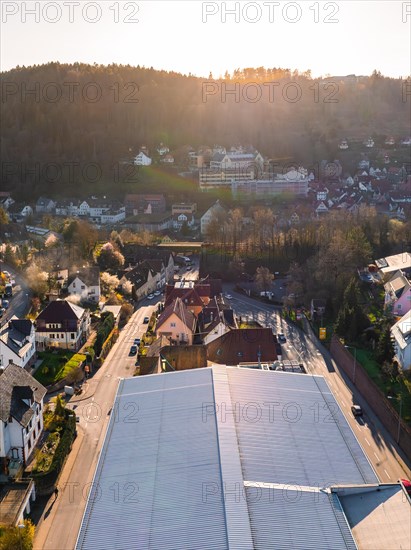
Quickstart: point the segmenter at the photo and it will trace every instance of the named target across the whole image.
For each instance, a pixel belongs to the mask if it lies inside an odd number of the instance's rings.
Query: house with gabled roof
[[[35,208],[36,213],[51,213],[55,211],[56,206],[56,202],[49,198],[45,197],[39,197],[36,203]]]
[[[267,363],[271,363],[277,360],[276,344],[277,342],[271,328],[250,328],[242,329],[236,328],[227,332],[221,336],[211,341],[207,346],[208,360],[216,363],[233,366],[246,362],[255,363],[262,362]]]
[[[36,344],[38,350],[43,350],[49,347],[53,347],[77,351],[86,341],[89,335],[90,329],[90,317],[89,310],[85,309],[66,300],[62,300],[58,299],[49,303],[36,318]]]
[[[0,367],[7,366],[10,362],[22,368],[26,368],[35,362],[36,354],[35,329],[34,324],[31,320],[25,319],[19,319],[15,315],[0,328]]]
[[[80,301],[86,302],[89,301],[98,303],[100,299],[100,271],[99,267],[93,266],[91,267],[87,267],[74,271],[69,275],[67,283],[67,288],[70,295],[78,297]]]
[[[391,334],[394,340],[394,348],[396,357],[402,369],[407,370],[411,370],[411,309],[404,316],[391,327]]]
[[[390,311],[395,316],[404,316],[411,308],[411,284],[405,275],[399,270],[397,270],[384,285],[385,294],[384,307]]]
[[[127,281],[132,284],[132,296],[134,300],[138,301],[144,298],[149,294],[153,292],[157,289],[157,284],[158,278],[156,278],[155,272],[147,265],[141,263],[134,267],[130,267],[122,271],[122,275],[120,279],[120,286],[122,287]]]
[[[26,463],[34,449],[43,429],[43,400],[46,393],[46,388],[36,380],[24,369],[10,362],[0,374],[0,460],[6,458],[6,462],[13,459],[22,461]]]
[[[178,297],[168,306],[167,306],[158,319],[156,327],[156,337],[163,336],[167,337],[172,344],[179,344],[192,345],[197,323],[195,315],[191,312],[181,299]]]

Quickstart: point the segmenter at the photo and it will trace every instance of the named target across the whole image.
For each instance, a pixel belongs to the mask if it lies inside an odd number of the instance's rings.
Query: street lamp
[[[402,394],[401,394],[395,399],[398,399],[400,403],[399,412],[398,422],[397,437],[397,444],[399,444],[400,438],[401,425],[402,407]],[[396,398],[391,396],[387,396],[387,398],[391,400]]]
[[[353,346],[347,345],[343,346],[348,349],[354,349],[354,361],[353,378],[353,382],[355,386],[356,373],[357,355],[357,348]]]

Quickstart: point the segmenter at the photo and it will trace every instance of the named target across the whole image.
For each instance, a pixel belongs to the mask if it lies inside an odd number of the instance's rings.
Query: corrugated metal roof
[[[284,483],[320,487],[341,484],[374,483],[378,481],[374,472],[323,378],[275,371],[270,372],[244,369],[227,369],[232,399],[238,418],[236,425],[243,470],[244,479],[272,483]]]
[[[112,412],[107,436],[102,451],[95,477],[95,486],[99,488],[94,502],[90,495],[77,544],[78,549],[100,549],[121,550],[128,548],[159,550],[194,549],[204,548],[205,540],[207,549],[228,549],[227,534],[223,499],[214,500],[212,506],[203,504],[203,482],[220,478],[220,465],[215,422],[202,422],[202,403],[213,402],[211,369],[203,369],[197,373],[187,371],[123,380],[120,385],[115,408]]]
[[[153,550],[182,549],[233,549],[249,550],[256,548],[353,549],[352,537],[342,514],[337,514],[330,500],[320,488],[341,483],[378,482],[373,471],[322,377],[212,366],[208,368],[131,378],[121,381],[95,476],[95,489],[88,501],[76,548],[83,550],[136,548]],[[301,487],[292,489],[300,495],[298,502],[278,503],[251,497],[253,489],[243,484],[293,484]],[[323,496],[314,506],[309,503],[313,493]]]
[[[308,492],[288,489],[259,488],[247,487],[246,492],[255,550],[275,550],[282,549],[305,550],[356,550],[356,545],[346,522],[344,531],[337,519],[328,493]]]

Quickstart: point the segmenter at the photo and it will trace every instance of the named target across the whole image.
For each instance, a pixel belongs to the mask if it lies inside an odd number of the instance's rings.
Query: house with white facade
[[[392,312],[393,316],[404,316],[411,308],[411,284],[409,281],[401,271],[397,271],[392,276],[384,285],[385,295],[385,308]]]
[[[394,340],[394,349],[397,360],[403,370],[411,370],[411,310],[396,323],[391,327],[391,334]]]
[[[88,310],[67,301],[58,299],[49,303],[36,319],[36,345],[38,350],[43,350],[49,347],[53,347],[78,351],[82,345],[86,342],[90,331],[90,315]]]
[[[201,234],[204,235],[207,233],[208,226],[213,218],[219,215],[224,215],[227,213],[226,209],[222,205],[218,199],[203,215],[201,218]]]
[[[25,464],[33,451],[43,429],[43,400],[47,390],[25,370],[18,366],[11,363],[0,370],[0,399],[1,403],[0,412],[0,460],[7,463],[14,460],[21,461]]]
[[[146,155],[143,151],[139,151],[141,152],[134,158],[134,164],[137,165],[144,166],[148,166],[152,164],[152,159]]]
[[[98,303],[100,299],[100,269],[97,267],[88,267],[72,272],[69,277],[67,283],[67,287],[69,295],[78,297],[80,301],[86,302],[90,301]]]
[[[39,197],[39,198],[36,203],[35,208],[36,213],[53,213],[56,207],[56,202],[46,197]]]
[[[14,315],[10,320],[3,325],[0,330],[0,367],[6,367],[10,362],[22,368],[26,368],[35,363],[36,355],[35,329],[34,324],[31,320],[23,319],[19,319]]]

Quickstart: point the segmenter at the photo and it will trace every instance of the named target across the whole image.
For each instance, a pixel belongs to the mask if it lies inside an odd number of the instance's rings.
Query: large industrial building
[[[322,550],[354,550],[358,548],[407,548],[411,526],[409,498],[399,485],[381,485],[324,379],[319,376],[214,365],[207,368],[138,377],[121,380],[76,545],[77,550],[134,548],[156,550],[224,550],[281,549]]]

